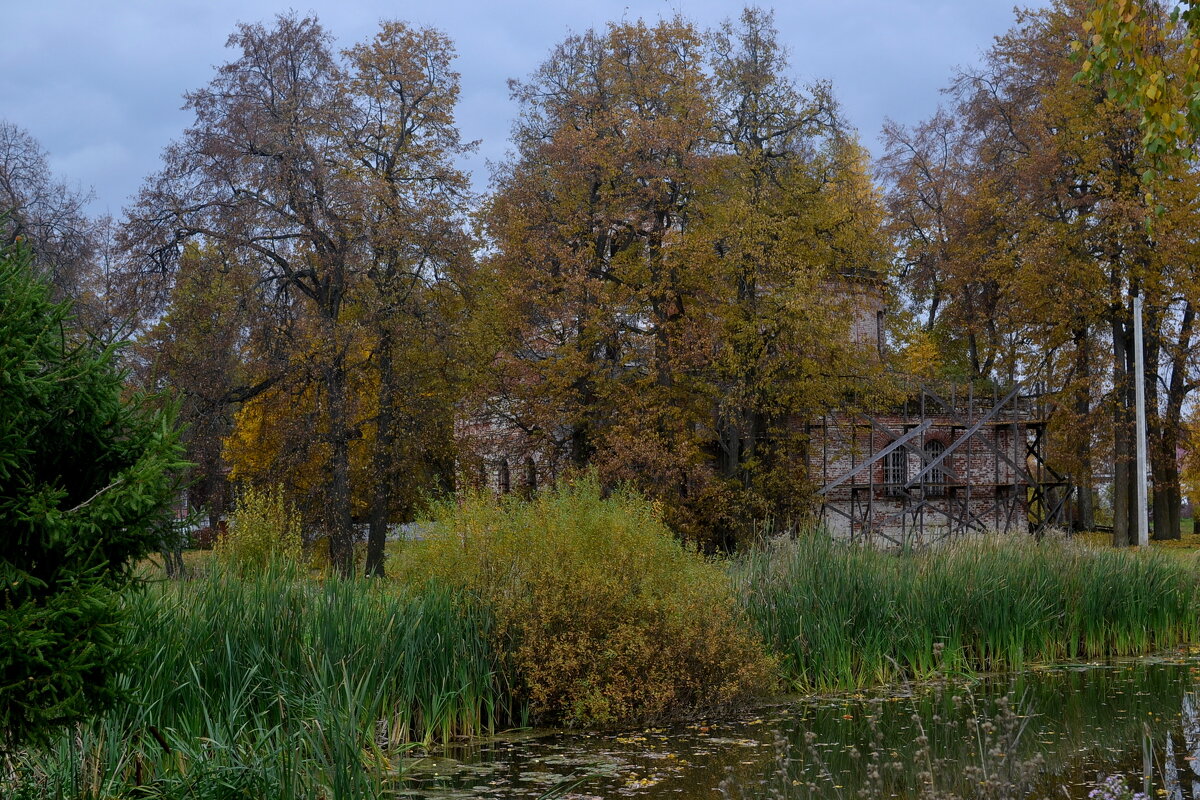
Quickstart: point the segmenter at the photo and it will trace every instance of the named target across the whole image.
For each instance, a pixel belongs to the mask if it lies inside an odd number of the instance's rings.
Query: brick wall
[[[1025,531],[1029,525],[1024,503],[1028,487],[1012,464],[1024,464],[1024,424],[987,425],[965,440],[965,426],[948,416],[926,416],[930,429],[908,441],[917,449],[953,448],[944,461],[947,472],[943,477],[928,472],[924,492],[919,484],[909,488],[906,496],[890,484],[884,457],[827,492],[823,516],[826,526],[840,538],[876,538],[886,542],[918,543],[973,529],[1006,532]],[[807,468],[811,481],[819,488],[843,477],[894,440],[891,434],[845,415],[830,415],[807,424],[808,440]],[[876,421],[899,436],[917,427],[919,419],[898,414],[875,415]],[[904,447],[905,476],[912,480],[924,468],[921,457]],[[994,445],[1009,461],[997,454],[990,445]],[[857,518],[852,524],[847,515]]]

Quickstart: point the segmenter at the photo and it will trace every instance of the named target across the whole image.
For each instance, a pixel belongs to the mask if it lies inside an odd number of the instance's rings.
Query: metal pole
[[[1136,435],[1136,450],[1137,536],[1138,546],[1148,546],[1147,459],[1145,401],[1142,308],[1143,299],[1139,293],[1133,300],[1134,319],[1135,373]]]

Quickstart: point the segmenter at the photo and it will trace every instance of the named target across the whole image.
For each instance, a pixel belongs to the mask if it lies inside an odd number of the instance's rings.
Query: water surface
[[[1180,652],[1120,663],[1055,665],[1015,674],[850,695],[794,698],[733,717],[613,733],[529,732],[505,735],[412,761],[400,797],[445,800],[452,798],[537,798],[556,788],[559,796],[578,800],[615,797],[693,799],[731,797],[855,797],[865,788],[871,796],[916,797],[932,775],[939,789],[966,792],[984,780],[995,786],[1018,783],[1036,773],[1034,797],[1085,798],[1099,776],[1120,773],[1140,791],[1148,758],[1157,795],[1200,800],[1200,735],[1195,693],[1200,685],[1200,656]],[[584,783],[569,789],[571,781],[586,776]]]

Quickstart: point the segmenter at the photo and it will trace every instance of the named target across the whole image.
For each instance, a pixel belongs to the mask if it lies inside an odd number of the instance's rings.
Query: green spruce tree
[[[117,349],[76,333],[70,324],[69,305],[51,302],[49,286],[34,276],[28,253],[19,247],[0,251],[0,752],[43,739],[58,727],[105,708],[117,698],[114,679],[125,657],[120,592],[135,582],[134,564],[157,547],[164,520],[177,489],[175,477],[183,465],[172,413],[155,410],[145,396],[124,397],[122,377],[114,362]]]

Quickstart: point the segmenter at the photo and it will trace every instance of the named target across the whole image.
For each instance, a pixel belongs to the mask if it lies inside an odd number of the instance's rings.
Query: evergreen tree
[[[122,377],[115,364],[116,349],[73,334],[67,324],[69,305],[50,301],[50,286],[34,277],[29,253],[19,247],[0,251],[0,751],[45,738],[54,728],[109,706],[119,696],[113,680],[125,657],[120,591],[135,582],[134,564],[158,546],[169,504],[177,489],[174,476],[183,465],[172,413],[153,410],[144,396],[123,397]]]

